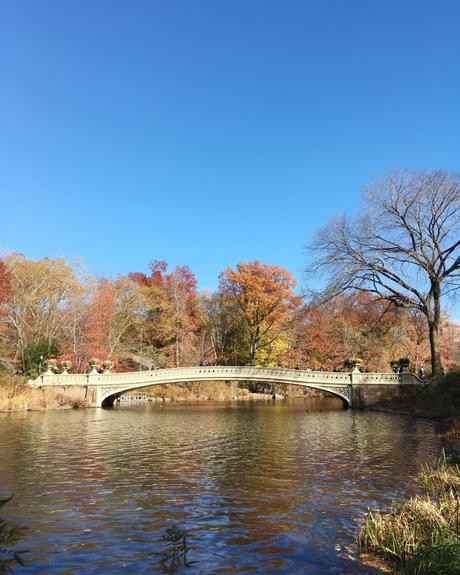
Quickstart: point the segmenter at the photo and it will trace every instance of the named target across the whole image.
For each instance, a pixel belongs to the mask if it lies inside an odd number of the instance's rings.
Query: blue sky
[[[192,266],[201,287],[216,287],[218,272],[239,262],[257,259],[287,267],[300,281],[305,263],[303,245],[336,212],[358,207],[361,187],[395,167],[460,169],[460,3],[456,0],[277,0],[123,0],[30,0],[2,0],[0,7],[0,245],[3,251],[14,250],[33,258],[45,256],[82,257],[90,273],[111,275],[144,269],[152,258]]]

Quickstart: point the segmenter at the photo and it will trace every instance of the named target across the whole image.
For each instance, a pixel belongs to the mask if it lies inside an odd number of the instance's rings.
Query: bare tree
[[[372,293],[401,307],[419,310],[427,320],[430,340],[432,371],[435,376],[442,373],[440,341],[441,313],[441,301],[443,297],[459,295],[460,282],[460,176],[456,174],[439,171],[431,173],[404,171],[390,173],[385,179],[376,182],[364,190],[364,206],[362,212],[354,217],[344,215],[334,218],[329,224],[318,231],[313,242],[307,246],[307,251],[311,256],[311,264],[308,271],[314,275],[326,277],[327,281],[322,297],[326,299],[346,290],[355,289]]]

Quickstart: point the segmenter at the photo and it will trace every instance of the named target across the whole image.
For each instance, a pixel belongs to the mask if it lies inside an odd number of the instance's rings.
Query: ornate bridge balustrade
[[[47,373],[28,383],[34,387],[60,386],[69,392],[73,389],[84,390],[84,396],[89,404],[95,407],[111,406],[116,398],[127,391],[155,385],[190,382],[215,381],[245,381],[295,385],[316,389],[332,394],[342,399],[345,406],[365,404],[371,388],[378,390],[379,397],[386,395],[384,391],[393,396],[395,391],[403,386],[420,386],[425,384],[413,374],[342,372],[320,372],[294,369],[239,366],[216,366],[204,367],[200,366],[118,373],[99,373],[95,372],[87,374],[57,374]]]

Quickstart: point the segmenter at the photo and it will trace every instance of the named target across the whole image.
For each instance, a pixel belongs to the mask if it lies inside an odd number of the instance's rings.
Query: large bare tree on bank
[[[436,375],[442,373],[440,342],[441,298],[460,294],[460,176],[456,174],[438,171],[433,173],[402,171],[391,173],[382,180],[376,182],[364,190],[364,205],[360,214],[354,217],[344,215],[336,217],[326,226],[318,231],[312,243],[307,246],[307,252],[313,257],[308,272],[326,277],[326,287],[322,294],[325,299],[347,290],[354,289],[369,292],[398,306],[417,310],[425,316],[428,325],[431,351],[432,373]]]

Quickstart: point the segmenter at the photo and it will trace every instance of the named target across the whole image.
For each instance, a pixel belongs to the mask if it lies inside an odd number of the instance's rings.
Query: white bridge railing
[[[195,367],[183,367],[120,373],[116,372],[99,373],[95,371],[87,374],[65,374],[45,373],[29,383],[34,386],[51,385],[111,385],[118,384],[123,385],[138,384],[160,384],[174,382],[205,381],[221,380],[228,381],[234,380],[245,381],[264,381],[276,383],[309,383],[322,385],[371,384],[379,384],[424,383],[413,374],[342,372],[324,372],[283,368],[252,367],[244,366],[199,366]]]

